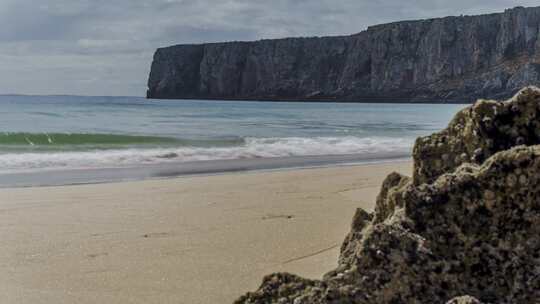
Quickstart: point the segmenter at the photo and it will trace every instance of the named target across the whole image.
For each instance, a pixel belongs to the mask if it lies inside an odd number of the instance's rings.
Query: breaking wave
[[[0,172],[11,172],[25,170],[87,168],[105,168],[174,162],[188,162],[195,161],[302,156],[338,155],[357,154],[400,153],[404,156],[409,155],[415,138],[371,137],[316,137],[310,138],[298,137],[226,139],[202,141],[192,141],[163,137],[87,134],[45,134],[5,133],[0,139]],[[14,152],[10,151],[9,146],[47,147],[53,145],[63,150],[25,150]],[[85,150],[70,150],[65,147],[84,145]],[[147,148],[140,144],[152,144]],[[100,145],[107,147],[103,149]]]
[[[182,139],[171,137],[110,134],[74,133],[24,133],[20,132],[14,133],[5,132],[0,134],[0,152],[10,151],[42,151],[59,150],[64,151],[68,150],[95,149],[111,149],[128,147],[161,146],[198,146],[202,147],[219,146],[230,146],[243,144],[244,140],[240,138],[228,138],[216,140],[211,139],[207,140],[200,140]]]

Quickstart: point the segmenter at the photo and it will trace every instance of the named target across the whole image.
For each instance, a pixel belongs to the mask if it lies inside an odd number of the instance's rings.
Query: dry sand
[[[382,180],[391,170],[411,174],[410,162],[217,175],[94,185],[12,189],[0,189],[0,237],[2,244],[0,255],[0,303],[229,303],[245,292],[257,288],[263,276],[272,272],[286,271],[317,279],[335,267],[340,245],[348,230],[355,207],[371,210]]]

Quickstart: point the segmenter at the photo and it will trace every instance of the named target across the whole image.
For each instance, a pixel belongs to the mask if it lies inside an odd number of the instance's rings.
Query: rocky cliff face
[[[511,100],[502,102],[480,100],[474,105],[461,111],[444,131],[418,140],[415,146],[414,175],[411,179],[396,173],[388,176],[378,197],[374,215],[359,209],[354,217],[351,231],[342,245],[338,268],[324,276],[323,280],[308,280],[289,274],[274,274],[266,277],[258,290],[239,299],[237,304],[298,304],[363,303],[374,304],[398,303],[537,303],[540,299],[540,129],[537,125],[540,117],[540,89],[527,87]]]
[[[477,16],[450,17],[426,20],[398,22],[370,27],[366,31],[350,36],[314,38],[295,38],[249,42],[237,42],[196,45],[181,45],[158,49],[155,54],[148,83],[148,98],[287,99],[295,100],[328,99],[359,101],[366,100],[375,101],[381,99],[412,101],[472,101],[477,98],[509,97],[524,85],[540,84],[540,7],[532,8],[513,8],[502,13]]]

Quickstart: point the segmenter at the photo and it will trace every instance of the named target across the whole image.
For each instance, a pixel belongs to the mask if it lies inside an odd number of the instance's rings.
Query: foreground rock
[[[523,86],[540,84],[540,65],[538,59],[540,55],[540,7],[530,8],[517,7],[498,14],[454,17],[398,22],[373,26],[362,32],[349,36],[277,39],[251,42],[235,42],[194,45],[180,45],[157,49],[155,53],[148,82],[148,98],[258,99],[329,100],[376,101],[380,100],[405,101],[473,101],[477,98],[508,98]]]
[[[317,281],[304,279],[290,274],[276,274],[266,277],[260,289],[239,299],[236,303],[448,303],[537,303],[540,299],[540,144],[540,133],[535,133],[540,113],[540,90],[528,87],[509,102],[481,101],[459,113],[446,130],[417,141],[415,149],[415,174],[412,179],[398,174],[391,174],[384,183],[373,215],[360,210],[355,215],[351,231],[344,242],[338,268]],[[434,163],[445,153],[451,159],[460,158],[455,162]],[[461,157],[465,153],[473,152],[482,148],[482,157]],[[484,127],[489,118],[492,126],[488,133]]]
[[[418,139],[413,154],[415,165],[414,178],[417,185],[425,182],[430,183],[443,173],[452,171],[463,163],[481,164],[488,158],[498,152],[506,150],[514,146],[523,145],[532,145],[540,143],[540,92],[533,87],[524,89],[509,102],[499,102],[491,100],[479,100],[472,106],[458,113],[446,129],[438,133]]]

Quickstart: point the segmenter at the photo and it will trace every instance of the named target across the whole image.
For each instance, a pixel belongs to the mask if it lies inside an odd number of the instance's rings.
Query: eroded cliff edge
[[[374,26],[355,35],[336,37],[294,38],[248,42],[236,42],[193,45],[180,45],[157,49],[155,54],[148,82],[148,98],[255,99],[290,100],[397,101],[473,101],[478,98],[508,98],[524,86],[540,84],[540,7],[528,8],[517,7],[498,14],[452,17],[414,21],[406,21]]]
[[[522,89],[513,99],[502,102],[481,100],[457,114],[445,130],[417,140],[414,151],[414,174],[412,178],[395,173],[388,176],[384,183],[373,215],[359,209],[354,217],[351,231],[343,243],[337,269],[325,275],[322,280],[309,280],[285,273],[269,275],[258,290],[241,297],[236,304],[294,304],[365,303],[380,304],[393,303],[537,303],[540,299],[540,89],[533,87]]]

